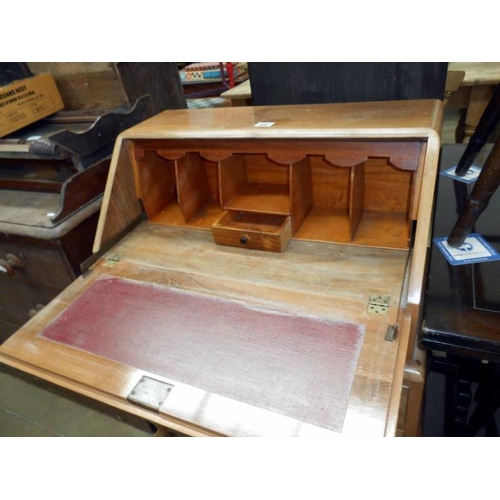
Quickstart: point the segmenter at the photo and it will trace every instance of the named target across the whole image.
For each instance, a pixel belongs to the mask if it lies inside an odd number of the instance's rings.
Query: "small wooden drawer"
[[[3,283],[12,282],[29,286],[35,284],[45,287],[52,287],[61,290],[70,284],[76,277],[69,264],[59,244],[48,243],[44,246],[37,247],[32,245],[19,245],[6,242],[0,242],[0,267],[0,290]]]
[[[248,212],[230,211],[226,211],[222,216],[212,227],[212,232],[214,239],[217,244],[244,248],[277,252],[282,252],[290,240],[292,233],[291,221],[289,216]]]

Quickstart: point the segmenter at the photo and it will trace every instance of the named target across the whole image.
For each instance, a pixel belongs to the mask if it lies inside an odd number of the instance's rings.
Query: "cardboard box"
[[[0,87],[0,137],[3,137],[28,125],[54,113],[64,108],[64,104],[59,93],[53,76],[47,73],[38,75],[27,79],[15,81],[6,86]]]

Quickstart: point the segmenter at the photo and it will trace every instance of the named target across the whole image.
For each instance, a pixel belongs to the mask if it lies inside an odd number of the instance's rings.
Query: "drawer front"
[[[282,252],[288,243],[292,234],[292,230],[290,217],[275,215],[227,211],[212,227],[212,232],[214,240],[217,244],[229,246],[275,252]]]
[[[0,245],[0,284],[6,281],[29,285],[37,284],[47,287],[53,287],[61,289],[69,285],[75,278],[74,273],[66,263],[65,258],[61,250],[57,248],[39,248],[28,246],[14,244],[7,242],[2,242]]]
[[[59,290],[45,288],[34,285],[28,285],[21,283],[17,283],[14,281],[0,280],[0,320],[9,323],[21,326],[25,323],[44,306],[46,305],[59,294]]]
[[[10,323],[0,320],[0,344],[1,344],[11,336],[18,330],[19,326],[19,325],[14,324]]]

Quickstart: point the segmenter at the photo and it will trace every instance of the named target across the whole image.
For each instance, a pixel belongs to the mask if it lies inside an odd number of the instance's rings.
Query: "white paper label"
[[[441,171],[441,175],[446,176],[455,180],[458,180],[465,183],[470,184],[476,181],[482,169],[474,165],[469,168],[466,174],[460,177],[455,174],[456,166],[455,166],[442,172]]]
[[[500,256],[496,250],[480,235],[475,232],[467,237],[462,245],[458,248],[452,247],[447,243],[447,237],[435,238],[433,240],[437,247],[438,247],[451,265],[460,265],[481,262],[500,260]]]

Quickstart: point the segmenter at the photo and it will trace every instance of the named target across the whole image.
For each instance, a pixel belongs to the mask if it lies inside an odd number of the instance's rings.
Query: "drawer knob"
[[[30,309],[28,313],[30,318],[33,318],[39,311],[43,309],[44,305],[42,304],[37,304],[35,308],[31,309]]]
[[[245,244],[247,243],[249,239],[248,236],[245,235],[240,238],[240,242],[241,244]]]
[[[15,271],[15,270],[6,260],[0,259],[0,273],[6,275],[10,276],[14,275]]]
[[[6,257],[7,261],[11,266],[12,267],[16,269],[22,269],[24,266],[20,259],[16,256],[12,254],[7,254]]]

